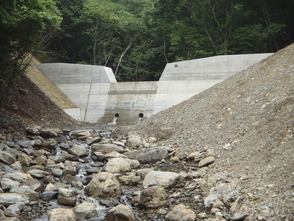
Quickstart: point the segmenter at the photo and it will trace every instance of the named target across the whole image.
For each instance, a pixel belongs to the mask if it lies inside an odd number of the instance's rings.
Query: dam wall
[[[271,55],[272,54],[251,54],[247,55],[226,55],[200,59],[170,63],[167,64],[159,81],[145,82],[117,82],[111,68],[100,66],[56,63],[40,64],[35,66],[60,88],[60,89],[76,106],[80,108],[80,116],[78,119],[77,112],[71,115],[78,120],[94,123],[110,123],[114,120],[114,115],[119,116],[116,123],[125,125],[138,123],[143,118],[143,119],[179,103],[201,92],[244,69]],[[70,116],[71,112],[67,111]]]

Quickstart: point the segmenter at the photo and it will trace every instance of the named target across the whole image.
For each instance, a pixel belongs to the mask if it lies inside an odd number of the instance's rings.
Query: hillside
[[[174,151],[174,155],[183,157],[198,150],[202,153],[209,149],[208,155],[212,155],[217,159],[206,171],[206,178],[210,189],[219,182],[211,181],[217,177],[228,177],[239,178],[241,190],[244,194],[243,201],[251,211],[258,211],[262,208],[267,208],[276,220],[286,220],[287,215],[293,214],[294,202],[293,194],[294,178],[294,77],[294,43],[272,56],[201,93],[175,106],[157,114],[144,121],[141,125],[130,129],[147,138],[153,136],[160,140],[157,146],[168,146]]]
[[[5,134],[10,133],[18,133],[22,134],[25,133],[25,129],[26,127],[35,125],[55,127],[64,127],[70,125],[74,125],[79,124],[78,122],[66,114],[51,100],[45,95],[43,91],[32,82],[25,74],[21,74],[18,79],[16,84],[16,88],[13,90],[11,92],[0,106],[0,132]]]

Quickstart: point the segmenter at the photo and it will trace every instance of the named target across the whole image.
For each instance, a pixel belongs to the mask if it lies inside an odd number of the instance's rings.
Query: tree
[[[0,86],[2,90],[9,88],[13,85],[18,75],[25,70],[28,64],[28,56],[32,53],[39,47],[42,42],[46,41],[47,35],[45,34],[57,29],[61,20],[58,9],[56,7],[54,1],[50,0],[9,0],[11,1],[1,0],[0,15],[0,39],[1,43],[0,50],[0,64],[1,68],[0,75]]]

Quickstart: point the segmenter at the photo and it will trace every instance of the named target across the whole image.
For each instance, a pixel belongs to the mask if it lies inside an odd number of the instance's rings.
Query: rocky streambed
[[[217,159],[213,151],[208,147],[204,147],[198,150],[187,154],[174,145],[160,147],[155,137],[143,138],[134,133],[119,135],[114,128],[100,130],[94,129],[72,130],[66,129],[33,127],[27,129],[27,137],[1,136],[0,149],[1,172],[0,177],[0,216],[2,220],[67,221],[72,220],[111,221],[140,220],[144,221],[157,220],[177,221],[204,220],[265,220],[272,215],[269,207],[265,205],[254,208],[250,202],[257,199],[262,190],[254,192],[246,191],[241,187],[251,177],[223,173],[208,177],[207,172]]]

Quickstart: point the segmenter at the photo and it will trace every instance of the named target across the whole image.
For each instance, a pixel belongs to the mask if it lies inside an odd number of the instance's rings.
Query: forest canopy
[[[19,56],[23,56],[25,52],[31,52],[43,62],[60,62],[101,65],[111,67],[118,81],[134,81],[157,80],[168,62],[200,58],[217,55],[274,52],[292,43],[294,39],[294,16],[291,15],[294,10],[294,0],[281,1],[276,0],[121,0],[17,0],[7,1],[2,0],[0,11],[1,21],[1,66],[10,67],[9,61]]]

